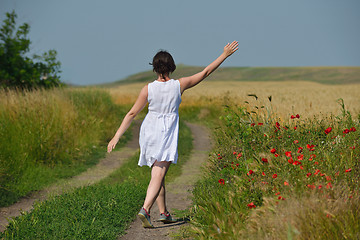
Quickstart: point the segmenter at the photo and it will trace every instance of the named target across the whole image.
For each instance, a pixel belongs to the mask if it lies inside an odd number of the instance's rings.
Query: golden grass
[[[245,101],[249,101],[251,107],[260,106],[264,104],[269,105],[268,96],[272,96],[272,100],[271,104],[274,111],[281,117],[286,118],[292,114],[299,114],[304,117],[309,117],[316,116],[320,118],[327,117],[330,113],[337,115],[341,113],[341,109],[337,101],[340,97],[344,100],[346,108],[354,115],[360,113],[360,84],[338,85],[327,85],[311,82],[302,81],[262,82],[212,81],[205,81],[184,93],[183,98],[182,106],[197,105],[205,106],[210,104],[219,103],[223,103],[225,99],[229,99],[237,105],[245,105]],[[115,103],[122,104],[133,104],[144,83],[137,83],[135,84],[128,84],[108,89]],[[253,97],[246,96],[249,94],[255,94],[260,98],[257,100]]]

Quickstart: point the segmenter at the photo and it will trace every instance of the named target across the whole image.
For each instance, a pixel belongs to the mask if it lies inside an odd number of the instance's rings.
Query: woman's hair
[[[164,75],[167,74],[171,73],[175,71],[176,67],[175,63],[171,54],[166,51],[162,50],[160,50],[154,57],[152,63],[149,64],[153,66],[153,71],[159,74],[160,74],[161,77],[164,78]]]

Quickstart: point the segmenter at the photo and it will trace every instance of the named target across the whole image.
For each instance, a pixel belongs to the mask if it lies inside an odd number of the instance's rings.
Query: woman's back
[[[178,113],[178,109],[181,102],[180,84],[178,80],[170,79],[169,81],[161,82],[156,80],[148,85],[148,92],[149,112],[157,113],[161,114],[172,113]]]

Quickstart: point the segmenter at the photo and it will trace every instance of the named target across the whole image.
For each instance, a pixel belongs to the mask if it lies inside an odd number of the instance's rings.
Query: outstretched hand
[[[237,41],[233,41],[232,43],[228,43],[224,48],[224,54],[228,57],[232,55],[232,54],[238,50],[238,45],[239,45]]]
[[[107,148],[107,152],[110,153],[115,147],[118,142],[118,139],[117,138],[113,138],[109,143]]]

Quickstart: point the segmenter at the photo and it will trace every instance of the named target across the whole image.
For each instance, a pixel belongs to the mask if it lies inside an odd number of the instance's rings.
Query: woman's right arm
[[[226,58],[230,56],[235,52],[238,50],[238,42],[236,41],[231,42],[233,43],[228,43],[224,48],[224,50],[222,54],[214,61],[210,64],[202,71],[198,73],[188,77],[184,77],[179,79],[181,89],[181,93],[182,93],[187,89],[191,88],[199,83],[208,76],[220,66]]]

